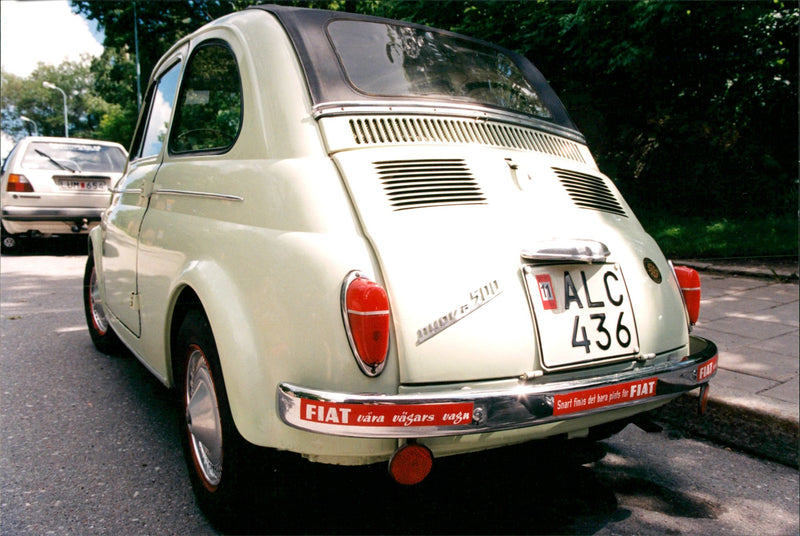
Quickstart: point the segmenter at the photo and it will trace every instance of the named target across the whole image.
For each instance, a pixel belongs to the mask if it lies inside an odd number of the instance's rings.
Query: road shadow
[[[630,513],[619,509],[615,492],[588,464],[601,460],[607,452],[604,443],[576,440],[566,445],[560,441],[545,441],[435,460],[433,473],[422,483],[411,487],[399,486],[389,478],[386,463],[368,466],[344,467],[306,462],[296,455],[280,454],[275,465],[261,465],[256,458],[234,523],[217,529],[224,534],[591,534],[612,521],[622,519]],[[146,414],[145,421],[153,426],[149,433],[142,431],[152,445],[181,447],[177,431],[173,394],[157,381],[125,350],[110,358],[109,366],[117,370],[120,383],[115,395]],[[190,486],[187,474],[185,484],[187,491]]]
[[[276,534],[592,534],[617,516],[617,503],[614,491],[598,479],[593,470],[582,465],[600,459],[605,453],[602,443],[576,443],[565,451],[563,443],[532,443],[532,444],[436,460],[433,473],[420,486],[402,487],[390,481],[384,464],[366,467],[339,467],[296,462],[283,476],[284,483],[262,492],[251,490],[247,513],[229,533]],[[581,521],[580,528],[574,524],[578,516]]]
[[[584,440],[531,442],[522,445],[435,460],[433,472],[420,486],[402,487],[389,480],[386,463],[363,467],[344,467],[309,463],[294,455],[282,454],[274,465],[261,464],[256,456],[233,523],[216,529],[221,534],[555,534],[590,535],[631,517],[633,510],[655,511],[682,518],[716,519],[725,511],[724,506],[659,484],[652,467],[637,463],[620,465],[616,460],[625,455],[607,443]],[[138,432],[151,447],[158,445],[172,457],[181,457],[173,394],[153,378],[139,362],[125,351],[111,359],[111,366],[118,371],[121,384],[115,394],[146,414],[147,429]],[[190,483],[182,463],[175,459],[169,464],[185,478],[184,492],[189,495]],[[201,523],[197,528],[214,530]]]
[[[625,519],[631,512],[619,508],[614,489],[589,465],[600,460],[606,455],[606,444],[590,441],[574,440],[566,444],[562,441],[542,441],[471,454],[437,459],[432,473],[422,484],[410,487],[398,485],[389,478],[386,463],[368,466],[344,467],[307,462],[294,455],[281,455],[276,465],[261,465],[256,458],[235,520],[229,525],[216,528],[224,534],[592,534],[610,522]],[[146,422],[153,424],[150,443],[180,449],[172,393],[154,379],[135,358],[124,350],[111,358],[111,364],[125,380],[115,394],[147,415]],[[190,486],[187,474],[185,483],[187,491]]]
[[[77,235],[66,235],[43,237],[22,237],[18,238],[18,244],[14,249],[10,251],[4,248],[2,251],[2,256],[60,256],[83,255],[87,254],[88,249],[87,242],[89,237],[85,234]]]

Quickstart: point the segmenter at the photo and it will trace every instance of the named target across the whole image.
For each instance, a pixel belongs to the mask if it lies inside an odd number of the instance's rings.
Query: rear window
[[[370,96],[401,97],[430,97],[464,101],[501,108],[549,120],[554,115],[520,69],[508,55],[483,43],[426,29],[376,22],[337,20],[328,25],[327,32],[350,84],[357,90]]]
[[[40,170],[64,170],[72,172],[92,172],[121,173],[126,163],[126,154],[117,147],[95,144],[59,142],[32,142],[27,148],[21,164],[22,168]]]

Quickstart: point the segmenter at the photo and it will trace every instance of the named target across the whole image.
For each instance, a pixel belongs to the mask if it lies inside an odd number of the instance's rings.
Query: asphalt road
[[[528,445],[496,452],[438,460],[429,479],[417,488],[401,489],[388,482],[382,468],[362,469],[313,466],[298,468],[291,478],[293,485],[266,492],[254,489],[248,528],[255,533],[386,533],[690,534],[779,535],[800,533],[797,470],[689,438],[673,428],[651,435],[632,426],[599,447],[584,446],[571,453]],[[81,278],[85,260],[79,241],[56,245],[49,241],[20,255],[0,258],[0,534],[217,534],[195,506],[184,467],[170,394],[132,356],[108,357],[95,350],[85,329],[81,297]]]

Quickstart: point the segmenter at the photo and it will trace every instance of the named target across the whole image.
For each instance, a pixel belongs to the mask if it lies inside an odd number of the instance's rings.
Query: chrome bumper
[[[707,383],[717,370],[717,348],[713,342],[692,335],[690,346],[691,354],[681,361],[646,367],[632,371],[571,381],[542,384],[520,383],[512,388],[501,390],[464,389],[420,394],[396,395],[339,393],[305,388],[285,383],[280,384],[277,391],[279,413],[284,422],[299,429],[330,435],[365,438],[417,438],[471,434],[516,429],[551,422],[555,422],[671,398]]]
[[[60,222],[60,221],[69,222],[85,219],[88,221],[100,221],[105,208],[81,207],[68,207],[46,208],[9,206],[2,209],[2,219],[17,222],[47,221]]]

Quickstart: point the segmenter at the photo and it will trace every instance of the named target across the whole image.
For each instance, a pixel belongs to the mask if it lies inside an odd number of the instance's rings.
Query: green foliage
[[[131,141],[137,118],[136,108],[125,108],[118,104],[110,104],[107,111],[103,116],[97,128],[95,138],[105,140],[118,142],[128,149]]]
[[[118,142],[127,147],[132,139],[138,115],[138,106],[135,80],[136,74],[136,66],[134,57],[130,52],[128,48],[124,46],[120,49],[110,47],[105,49],[102,55],[93,61],[90,68],[94,78],[94,91],[105,99],[109,103],[108,110],[101,120],[97,133],[99,138]]]
[[[634,2],[443,2],[399,1],[361,4],[366,12],[430,24],[488,40],[525,54],[545,73],[586,137],[601,168],[613,177],[637,212],[689,215],[698,213],[735,218],[794,213],[797,201],[798,153],[797,115],[798,29],[800,14],[797,4],[779,1],[713,2],[640,1]]]
[[[97,22],[105,34],[104,47],[118,52],[123,51],[133,56],[136,52],[136,42],[134,30],[138,31],[138,48],[141,70],[141,90],[144,92],[150,73],[158,60],[176,41],[207,23],[226,14],[243,9],[253,2],[242,0],[197,0],[158,2],[154,1],[120,2],[81,0],[71,0],[73,10]],[[132,88],[136,87],[135,70],[131,73],[134,77],[128,81]]]
[[[657,242],[668,258],[743,258],[763,256],[782,257],[798,260],[798,221],[794,214],[779,216],[767,216],[759,218],[735,219],[722,218],[710,219],[703,217],[661,217],[649,222],[643,221],[644,226]]]
[[[93,76],[88,65],[88,58],[81,62],[66,61],[58,66],[40,64],[28,77],[22,78],[11,73],[2,72],[2,88],[0,99],[3,131],[17,140],[27,135],[36,133],[31,123],[20,120],[20,116],[25,116],[32,120],[38,128],[38,134],[48,136],[64,136],[64,99],[59,91],[43,87],[43,82],[49,82],[66,92],[70,137],[83,137],[96,139],[98,125],[109,109],[108,103],[93,91]]]
[[[729,221],[775,217],[796,218],[798,183],[798,32],[800,9],[795,1],[761,0],[721,2],[653,1],[525,1],[326,0],[288,2],[293,5],[360,12],[432,25],[500,44],[528,56],[549,79],[589,143],[601,169],[612,177],[640,217],[701,215]],[[97,94],[118,107],[108,109],[100,128],[121,133],[122,122],[135,116],[134,23],[134,3],[72,0],[73,9],[98,22],[105,31],[107,56],[93,64]],[[157,59],[179,38],[215,18],[249,4],[240,0],[192,0],[184,2],[136,2],[143,85]],[[51,114],[49,128],[59,123]]]

